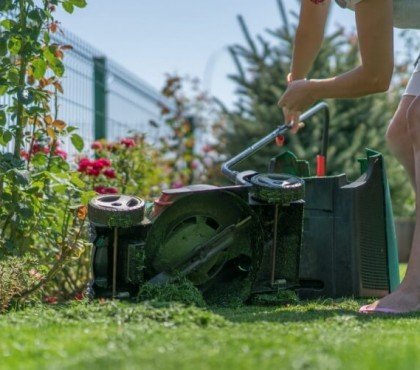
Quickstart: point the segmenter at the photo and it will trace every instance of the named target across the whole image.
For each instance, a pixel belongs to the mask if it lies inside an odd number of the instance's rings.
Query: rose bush
[[[83,206],[92,194],[88,191],[78,172],[72,170],[66,160],[67,154],[60,146],[63,139],[67,136],[78,150],[83,150],[83,140],[76,132],[77,128],[71,126],[59,119],[57,99],[63,90],[60,80],[64,72],[63,58],[65,53],[71,46],[57,44],[51,40],[51,34],[59,31],[59,24],[53,17],[58,6],[62,6],[66,11],[72,12],[75,7],[85,7],[85,0],[2,0],[0,4],[1,19],[0,24],[0,95],[8,95],[7,103],[0,106],[0,145],[4,147],[0,152],[0,258],[3,274],[14,284],[2,285],[3,310],[16,301],[25,301],[57,277],[57,273],[63,271],[68,261],[78,256],[89,245],[83,237],[86,213]],[[37,271],[39,279],[30,276],[30,271]]]

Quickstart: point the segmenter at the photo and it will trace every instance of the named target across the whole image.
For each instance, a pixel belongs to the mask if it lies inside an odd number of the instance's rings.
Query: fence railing
[[[155,141],[164,131],[160,115],[160,105],[164,104],[171,109],[172,103],[151,86],[137,76],[115,62],[110,58],[70,32],[64,29],[63,33],[58,32],[52,37],[56,43],[72,45],[72,49],[66,51],[64,60],[65,72],[62,81],[64,93],[58,95],[58,117],[70,125],[78,127],[79,133],[85,141],[87,148],[94,139],[106,138],[112,141],[125,136],[131,132],[145,133],[150,141]],[[10,98],[3,95],[0,99],[0,105],[10,103]],[[63,145],[70,155],[74,154],[70,144],[66,141]],[[150,124],[150,121],[158,122],[158,127]],[[12,149],[12,142],[8,149]]]
[[[64,60],[66,70],[63,80],[64,93],[59,98],[59,115],[66,122],[79,128],[79,132],[88,145],[95,139],[105,138],[115,140],[133,132],[146,133],[150,141],[154,141],[162,134],[161,127],[160,105],[164,104],[169,107],[173,104],[151,86],[137,76],[118,64],[96,49],[70,32],[65,30],[63,34],[57,33],[55,37],[57,42],[70,45],[74,47],[66,53]],[[150,124],[150,121],[158,122],[159,127]]]

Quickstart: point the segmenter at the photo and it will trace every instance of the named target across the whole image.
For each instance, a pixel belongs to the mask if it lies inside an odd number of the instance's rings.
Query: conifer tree
[[[222,106],[227,119],[226,127],[219,136],[221,146],[220,150],[231,157],[270,132],[283,122],[282,112],[277,106],[278,100],[286,88],[286,77],[289,72],[297,20],[297,14],[287,15],[282,0],[277,0],[280,16],[280,28],[267,31],[265,35],[252,36],[242,16],[237,17],[245,39],[244,45],[232,45],[229,50],[236,67],[236,73],[229,77],[235,82],[237,99],[232,110]],[[328,101],[331,110],[330,143],[328,153],[328,174],[347,173],[350,179],[355,179],[359,174],[357,158],[364,156],[364,148],[370,148],[383,152],[387,160],[388,172],[393,191],[394,205],[397,214],[406,214],[412,212],[406,207],[412,200],[411,190],[402,170],[386,151],[385,133],[391,117],[397,106],[401,87],[398,83],[403,79],[401,73],[405,73],[407,66],[398,66],[399,75],[392,89],[388,93],[376,94],[357,99]],[[326,36],[319,54],[315,61],[308,78],[325,78],[338,75],[359,66],[359,53],[356,35],[347,33],[343,28],[338,28],[331,34]],[[296,135],[286,135],[287,148],[300,158],[309,160],[314,173],[315,158],[320,149],[322,130],[322,115],[313,119]],[[284,149],[280,149],[273,145],[261,151],[238,167],[260,171],[267,171],[268,160]]]

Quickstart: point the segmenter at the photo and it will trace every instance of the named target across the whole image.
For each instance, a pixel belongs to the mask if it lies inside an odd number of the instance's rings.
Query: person
[[[389,88],[393,72],[393,27],[420,29],[420,0],[335,0],[340,6],[354,10],[355,14],[361,61],[360,66],[343,74],[326,79],[308,80],[306,78],[321,46],[330,6],[332,0],[302,0],[298,27],[296,33],[290,73],[288,77],[288,88],[280,99],[278,104],[283,110],[287,121],[292,123],[292,131],[297,132],[299,125],[299,115],[317,100],[329,98],[355,98],[374,93],[385,92]],[[406,276],[398,288],[387,296],[369,305],[363,306],[359,311],[363,313],[402,313],[420,311],[420,63],[418,62],[402,97],[398,108],[387,130],[386,137],[390,149],[407,172],[416,194],[416,224]]]

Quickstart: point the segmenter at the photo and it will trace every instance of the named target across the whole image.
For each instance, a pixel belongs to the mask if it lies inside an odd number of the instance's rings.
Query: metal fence
[[[64,58],[65,72],[62,81],[64,94],[59,94],[58,101],[58,116],[68,124],[77,127],[88,148],[93,140],[103,138],[111,140],[116,140],[133,132],[146,134],[150,141],[154,141],[164,132],[159,132],[162,128],[159,108],[162,103],[171,108],[171,103],[155,89],[135,75],[113,61],[101,52],[65,29],[62,33],[55,33],[53,39],[56,43],[72,45],[72,49],[67,51]],[[75,154],[68,141],[62,144],[70,155]],[[3,95],[0,99],[0,105],[10,103],[10,98]],[[149,124],[151,120],[159,123],[159,128]]]
[[[160,104],[164,104],[171,108],[171,103],[154,88],[138,77],[68,31],[64,31],[64,34],[55,34],[56,41],[61,44],[70,44],[73,48],[67,52],[64,61],[66,71],[63,80],[64,94],[59,97],[59,116],[70,125],[77,126],[87,145],[95,139],[106,138],[110,140],[116,140],[132,132],[146,133],[150,141],[154,141],[162,134],[157,127],[151,126],[150,121],[161,123],[160,110]]]

